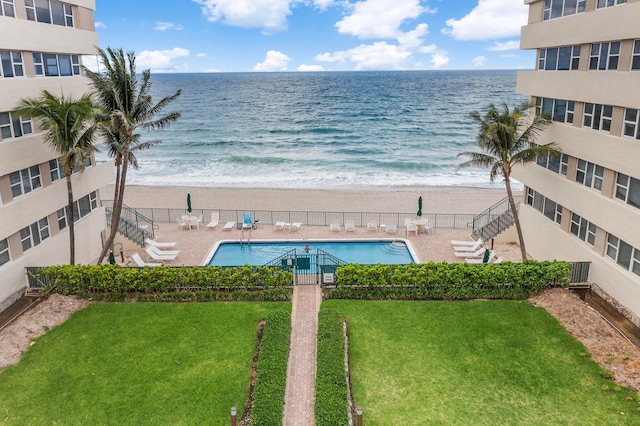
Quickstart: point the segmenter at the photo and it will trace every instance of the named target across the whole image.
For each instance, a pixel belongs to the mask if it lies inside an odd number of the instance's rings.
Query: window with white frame
[[[27,17],[27,19],[38,22],[64,26],[73,27],[73,9],[71,5],[51,0],[25,0],[25,6]]]
[[[86,216],[98,207],[97,204],[97,194],[95,191],[75,201],[73,206],[74,222]]]
[[[563,207],[559,204],[537,192],[531,188],[527,188],[527,204],[531,206],[538,211],[551,220],[559,224],[561,223]]]
[[[586,0],[545,0],[543,14],[543,21],[584,12],[586,5]]]
[[[625,111],[623,127],[623,135],[637,139],[640,139],[640,115],[638,109],[626,108]]]
[[[14,198],[23,194],[28,193],[40,187],[41,183],[40,171],[38,165],[35,165],[28,168],[18,171],[10,173],[9,177],[12,194]]]
[[[580,216],[575,213],[572,213],[570,229],[570,233],[577,236],[582,240],[590,244],[590,245],[594,245],[595,241],[596,231],[596,226]]]
[[[0,112],[0,135],[1,139],[17,138],[27,134],[33,133],[32,123],[30,118],[26,117],[13,117],[11,112]]]
[[[0,16],[13,17],[15,17],[14,0],[0,0]]]
[[[601,8],[610,7],[618,5],[627,3],[627,0],[597,0],[597,8]]]
[[[539,49],[539,61],[538,70],[576,70],[579,68],[580,50],[579,44],[574,46],[569,46],[541,49]]]
[[[613,107],[610,105],[606,105],[589,103],[585,103],[584,108],[583,123],[583,127],[588,127],[597,130],[610,132],[613,111]]]
[[[607,238],[606,255],[614,260],[619,265],[628,271],[630,271],[639,276],[640,276],[640,250],[634,247],[610,233]]]
[[[576,181],[581,183],[586,186],[593,188],[600,191],[602,190],[602,184],[604,172],[604,167],[579,159],[577,164]]]
[[[60,209],[55,213],[57,213],[57,217],[58,225],[59,230],[65,229],[68,225],[67,219],[66,208],[67,207],[65,207]]]
[[[60,159],[54,159],[49,161],[50,174],[52,182],[65,178],[65,175],[63,165]]]
[[[630,176],[620,173],[617,174],[615,197],[636,208],[640,208],[640,180]]]
[[[589,68],[591,70],[617,70],[620,53],[620,41],[613,42],[595,43],[591,45]]]
[[[554,121],[564,123],[573,123],[575,107],[575,102],[573,101],[549,98],[536,97],[536,115],[539,116],[547,115]]]
[[[5,78],[18,77],[24,77],[24,66],[22,57],[22,53],[18,51],[14,51],[0,50],[0,76]]]
[[[47,239],[50,236],[48,218],[46,217],[20,230],[20,235],[23,251],[24,253],[31,248],[39,245],[43,241]]]
[[[8,239],[4,238],[6,239],[0,240],[0,266],[1,266],[7,263],[11,260],[10,255],[9,248]]]
[[[36,76],[45,76],[49,77],[62,76],[71,76],[80,75],[80,62],[79,55],[60,54],[33,52],[34,70]]]
[[[561,154],[558,156],[553,156],[548,153],[544,153],[546,154],[539,155],[536,161],[537,164],[550,170],[556,173],[566,176],[568,169],[568,162],[569,156],[566,154]]]
[[[632,58],[632,62],[631,69],[634,70],[640,70],[640,40],[635,40],[634,43]]]

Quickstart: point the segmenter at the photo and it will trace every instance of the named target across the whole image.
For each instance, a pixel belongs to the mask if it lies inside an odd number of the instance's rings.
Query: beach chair
[[[183,219],[185,218],[183,217],[177,219],[178,229],[182,230],[183,229],[190,229],[189,223]]]
[[[345,221],[345,231],[348,232],[355,232],[356,230],[355,224],[354,220],[349,220]]]
[[[367,229],[368,231],[372,231],[372,230],[377,232],[378,230],[378,226],[377,221],[373,220],[367,222]]]
[[[496,255],[496,252],[494,251],[489,252],[489,250],[485,248],[485,252],[483,258],[467,258],[465,259],[466,263],[475,264],[486,264],[490,262]]]
[[[180,250],[171,250],[161,249],[157,247],[153,246],[149,246],[148,249],[159,255],[173,255],[177,256],[180,252]]]
[[[485,250],[484,248],[479,248],[477,251],[473,252],[464,251],[460,252],[457,251],[453,254],[457,257],[471,258],[475,258],[483,255]]]
[[[176,246],[176,242],[158,242],[152,239],[146,238],[145,241],[148,245],[160,248],[169,248],[174,247]]]
[[[406,231],[406,235],[408,238],[409,232],[415,232],[416,237],[418,234],[418,229],[416,224],[413,224],[410,218],[404,218],[405,229]]]
[[[245,229],[253,229],[255,226],[254,222],[252,218],[251,212],[244,212],[243,217],[243,221],[242,228]]]
[[[138,267],[151,267],[160,266],[163,264],[161,263],[148,263],[143,261],[143,260],[137,252],[134,252],[131,256],[132,259]]]
[[[336,232],[341,232],[342,230],[339,219],[332,219],[330,223],[330,230],[331,232],[338,231]]]
[[[477,241],[472,245],[455,246],[453,247],[454,251],[463,252],[472,252],[478,250],[482,245],[483,241],[480,239]]]
[[[227,221],[223,227],[223,230],[228,231],[228,230],[232,230],[235,227],[236,223],[237,222],[231,221]]]
[[[168,262],[171,264],[175,258],[178,256],[173,254],[171,255],[160,255],[149,248],[144,249],[150,258],[156,261]]]
[[[490,263],[495,264],[501,264],[503,261],[504,260],[500,257],[496,258],[493,262]]]
[[[454,246],[471,246],[478,245],[475,247],[478,247],[484,242],[482,238],[478,238],[478,240],[474,241],[469,241],[451,240],[451,244]]]
[[[295,222],[291,224],[288,229],[293,232],[293,231],[297,231],[301,228],[302,224],[303,223],[297,222]]]
[[[212,229],[216,229],[220,223],[219,212],[212,212],[211,215],[210,221],[206,226],[206,230]]]
[[[393,224],[387,224],[386,227],[386,233],[395,234],[396,234],[397,230],[397,225],[392,223]]]
[[[286,222],[276,222],[274,225],[274,231],[281,230],[279,231],[284,231],[285,229]]]

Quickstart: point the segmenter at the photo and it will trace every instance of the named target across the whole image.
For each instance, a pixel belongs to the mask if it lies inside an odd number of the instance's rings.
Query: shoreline
[[[186,208],[186,195],[191,194],[192,209],[300,211],[325,211],[344,212],[359,211],[408,213],[417,210],[418,197],[423,196],[423,213],[476,214],[481,212],[507,196],[505,188],[496,189],[491,188],[447,186],[402,187],[386,188],[371,187],[343,188],[277,188],[255,187],[226,187],[143,185],[136,184],[126,186],[124,203],[131,208],[168,208],[177,209]],[[100,188],[100,197],[104,200],[111,200],[113,196],[113,184]],[[515,190],[516,202],[521,197],[522,191]]]

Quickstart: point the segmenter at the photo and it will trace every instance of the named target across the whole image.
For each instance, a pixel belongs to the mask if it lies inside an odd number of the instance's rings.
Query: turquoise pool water
[[[320,249],[348,263],[369,264],[407,264],[415,261],[407,244],[402,241],[396,241],[392,243],[388,241],[312,241],[286,242],[271,241],[267,242],[251,242],[251,244],[235,242],[222,242],[216,247],[208,262],[209,266],[238,266],[247,264],[256,266],[263,265],[294,249],[300,254],[304,254],[304,247],[309,244],[309,253],[314,254]]]

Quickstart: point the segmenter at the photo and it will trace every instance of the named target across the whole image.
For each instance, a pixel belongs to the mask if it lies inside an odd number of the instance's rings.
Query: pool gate
[[[274,266],[286,271],[292,271],[294,275],[293,281],[293,285],[334,285],[336,281],[335,275],[338,265],[348,263],[321,249],[316,249],[310,253],[303,250],[292,249],[286,253],[264,265],[267,266]]]

